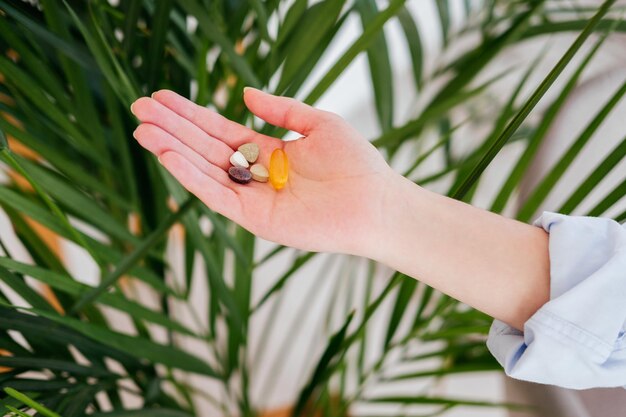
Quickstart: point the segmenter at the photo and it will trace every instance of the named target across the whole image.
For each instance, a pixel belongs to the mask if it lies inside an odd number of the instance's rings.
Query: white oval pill
[[[249,164],[245,157],[241,152],[237,151],[231,155],[230,159],[230,163],[235,167],[248,168]]]

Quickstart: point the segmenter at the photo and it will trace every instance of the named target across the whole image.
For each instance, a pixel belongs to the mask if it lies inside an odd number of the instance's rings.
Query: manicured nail
[[[152,93],[150,97],[153,98],[154,98],[154,96],[156,93],[156,91]]]
[[[130,110],[133,115],[135,115],[135,113],[133,109],[133,107],[135,104],[135,102],[133,102],[130,106]]]
[[[243,92],[245,95],[246,91],[251,90],[252,90],[255,88],[247,86],[243,88]]]

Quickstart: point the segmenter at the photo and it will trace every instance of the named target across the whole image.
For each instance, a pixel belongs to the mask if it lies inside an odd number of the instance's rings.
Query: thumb
[[[245,87],[243,96],[245,104],[252,113],[270,124],[288,129],[306,136],[312,131],[333,121],[338,116],[333,113],[317,109],[292,98],[273,95],[251,87]]]

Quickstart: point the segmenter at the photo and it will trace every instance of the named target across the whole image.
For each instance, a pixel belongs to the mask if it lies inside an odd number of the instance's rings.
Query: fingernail
[[[246,91],[251,90],[252,90],[255,88],[247,86],[243,88],[243,92],[245,95]]]
[[[130,110],[133,115],[135,115],[135,113],[133,109],[133,107],[135,104],[135,102],[133,102],[130,106]]]
[[[160,164],[163,165],[162,161],[161,160],[160,156],[158,156],[157,159]]]

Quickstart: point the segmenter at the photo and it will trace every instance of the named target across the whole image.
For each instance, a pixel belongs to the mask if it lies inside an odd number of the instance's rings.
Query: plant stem
[[[171,214],[144,240],[135,249],[119,262],[116,268],[106,276],[104,277],[99,286],[88,291],[74,305],[71,310],[72,313],[80,311],[85,305],[93,301],[111,286],[124,274],[129,270],[155,245],[160,242],[170,228],[188,211],[195,206],[198,201],[195,197],[190,197],[179,209],[177,212]]]

